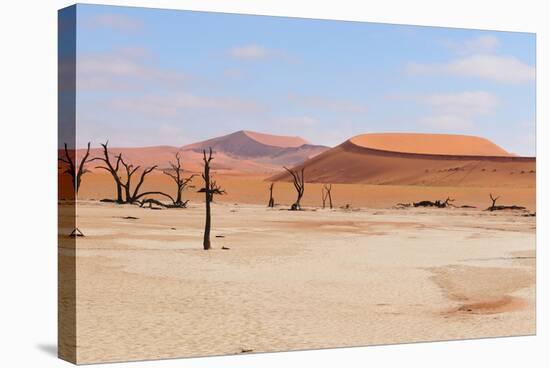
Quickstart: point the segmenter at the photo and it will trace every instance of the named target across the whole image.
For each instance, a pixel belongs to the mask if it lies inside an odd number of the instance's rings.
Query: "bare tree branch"
[[[61,157],[57,159],[69,166],[64,172],[70,175],[71,177],[75,194],[78,194],[79,189],[81,184],[82,176],[90,171],[86,169],[86,164],[92,160],[89,159],[90,151],[90,147],[91,143],[88,141],[86,152],[78,165],[78,168],[76,167],[74,162],[68,149],[67,143],[64,143],[64,148],[65,158]],[[76,157],[76,148],[74,151],[75,159]]]
[[[175,182],[177,191],[176,192],[176,198],[173,205],[178,206],[185,207],[188,201],[183,202],[183,192],[188,185],[188,183],[197,175],[193,174],[186,178],[183,177],[184,170],[182,167],[180,157],[180,151],[175,154],[176,162],[170,161],[171,171],[165,170],[164,169],[163,173],[171,178]]]
[[[300,210],[301,208],[300,202],[303,196],[305,189],[304,167],[300,170],[302,171],[292,170],[284,166],[283,167],[286,171],[290,173],[293,179],[293,184],[297,192],[297,198],[295,202],[291,205],[291,210]]]

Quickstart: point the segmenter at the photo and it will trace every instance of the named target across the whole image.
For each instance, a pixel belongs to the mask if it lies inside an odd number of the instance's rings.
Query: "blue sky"
[[[470,134],[489,138],[509,151],[524,155],[535,155],[535,38],[534,34],[273,17],[92,5],[77,5],[77,110],[79,147],[90,140],[96,144],[107,139],[115,146],[181,145],[244,129],[269,133],[300,136],[313,143],[334,146],[354,135],[371,132],[420,132]]]

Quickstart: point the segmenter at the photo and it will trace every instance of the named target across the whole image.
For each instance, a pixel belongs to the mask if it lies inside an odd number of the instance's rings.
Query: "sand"
[[[365,134],[356,136],[349,139],[350,142],[358,146],[378,150],[389,151],[403,153],[426,154],[449,155],[488,156],[512,156],[512,155],[492,142],[484,138],[472,136],[453,134],[430,134],[408,133],[376,133],[372,134]]]
[[[455,209],[410,209],[312,210],[292,212],[279,208],[268,209],[261,205],[218,202],[213,205],[212,251],[201,250],[204,204],[194,201],[188,209],[151,210],[129,205],[118,206],[94,201],[82,201],[78,206],[78,226],[86,236],[77,240],[77,355],[79,363],[272,351],[535,334],[535,217],[522,217],[520,213],[500,213]],[[71,252],[60,248],[60,264],[70,263]],[[61,226],[62,239],[68,230]]]
[[[535,175],[529,173],[509,175],[523,178],[511,183],[503,181],[487,181],[481,176],[484,172],[478,171],[479,179],[478,185],[443,185],[430,187],[425,185],[393,185],[355,184],[334,184],[332,191],[334,206],[339,207],[349,205],[353,208],[390,208],[399,203],[404,203],[451,198],[457,206],[472,205],[484,209],[491,205],[489,194],[501,196],[497,204],[514,204],[524,206],[531,212],[536,212],[535,204],[536,200]],[[269,199],[268,182],[265,175],[232,175],[215,173],[214,177],[228,194],[216,197],[218,201],[226,203],[240,203],[266,205]],[[108,173],[87,173],[83,178],[79,195],[80,199],[94,199],[113,198],[115,189],[112,179]],[[169,177],[158,172],[146,178],[143,191],[161,190],[175,196],[175,186]],[[290,206],[296,198],[296,191],[290,182],[276,182],[274,188],[275,203]],[[305,206],[321,206],[322,183],[307,183],[303,201]],[[193,201],[202,200],[203,195],[196,192],[203,184],[199,174],[191,183],[194,187],[184,192],[184,197]],[[71,197],[67,192],[63,194],[63,190],[70,189],[69,185],[64,185],[61,190],[64,197]],[[524,186],[518,185],[524,182]]]
[[[306,181],[312,182],[339,183],[351,184],[355,183],[385,185],[410,185],[435,187],[439,186],[470,187],[497,187],[501,186],[516,187],[535,187],[536,163],[535,158],[509,156],[465,155],[454,155],[413,152],[400,152],[381,150],[355,144],[353,140],[348,140],[342,144],[324,152],[304,162],[298,168],[305,167]],[[277,181],[291,180],[289,173],[282,172],[273,176],[270,180]],[[449,148],[458,151],[459,146],[453,147],[449,140]]]

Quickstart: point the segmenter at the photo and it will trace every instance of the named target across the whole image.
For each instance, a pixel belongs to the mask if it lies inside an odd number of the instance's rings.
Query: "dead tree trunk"
[[[116,202],[120,204],[124,202],[122,194],[122,190],[123,186],[118,173],[121,161],[121,157],[120,153],[117,157],[116,163],[114,166],[111,162],[110,155],[108,149],[108,141],[101,145],[103,149],[103,157],[98,157],[93,160],[99,160],[104,162],[105,166],[97,166],[96,168],[104,169],[109,172],[112,176],[115,182],[116,188]]]
[[[271,183],[269,187],[270,196],[268,206],[269,208],[273,208],[275,203],[274,202],[273,193],[274,183]]]
[[[183,192],[188,185],[188,184],[196,175],[192,175],[186,178],[183,177],[183,173],[184,171],[181,165],[180,156],[180,152],[177,152],[175,156],[176,160],[175,162],[170,162],[171,169],[163,171],[163,173],[171,178],[175,182],[177,190],[175,199],[173,203],[175,207],[185,207],[187,202],[187,201],[183,202]]]
[[[305,188],[304,172],[304,168],[302,167],[301,171],[293,170],[284,167],[285,170],[290,173],[293,179],[293,184],[297,192],[297,199],[292,205],[290,209],[293,210],[300,210],[301,208],[300,202],[303,196]]]
[[[325,184],[323,187],[324,196],[323,201],[323,208],[325,208],[325,204],[327,197],[329,201],[329,208],[332,209],[333,207],[331,192],[332,188],[332,184]]]
[[[131,181],[133,174],[141,167],[139,166],[135,167],[131,164],[125,162],[120,153],[118,157],[120,161],[120,163],[124,166],[126,174],[126,180],[125,184],[121,179],[122,187],[124,188],[125,196],[125,202],[128,203],[133,203],[131,189]]]
[[[90,142],[88,142],[86,152],[83,157],[78,166],[79,167],[75,166],[75,162],[70,154],[66,143],[64,144],[64,148],[65,158],[60,157],[58,160],[68,165],[68,168],[64,172],[71,176],[74,192],[77,196],[81,183],[81,179],[84,174],[90,172],[85,167],[86,163],[92,160],[89,160],[90,148]],[[75,150],[74,158],[76,161],[76,148]]]
[[[489,194],[491,201],[492,199],[492,204],[489,208],[490,211],[494,211],[496,208],[496,202],[500,197],[501,196],[495,197],[494,198],[491,192],[490,195]]]
[[[208,157],[206,151],[207,150],[203,150],[203,154],[204,170],[202,176],[204,183],[204,187],[199,190],[199,192],[205,192],[205,200],[206,214],[205,227],[203,241],[203,247],[205,251],[211,248],[210,236],[211,222],[211,203],[213,199],[214,194],[225,194],[225,191],[218,186],[215,181],[211,180],[210,171],[210,163],[213,159],[212,154],[212,150],[210,147]]]

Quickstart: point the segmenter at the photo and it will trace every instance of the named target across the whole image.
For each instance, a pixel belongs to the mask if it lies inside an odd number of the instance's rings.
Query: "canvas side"
[[[78,234],[76,224],[76,195],[72,176],[75,172],[76,158],[76,128],[75,124],[76,100],[76,5],[59,10],[58,15],[58,302],[58,357],[73,363],[77,363],[76,346],[76,242]]]

